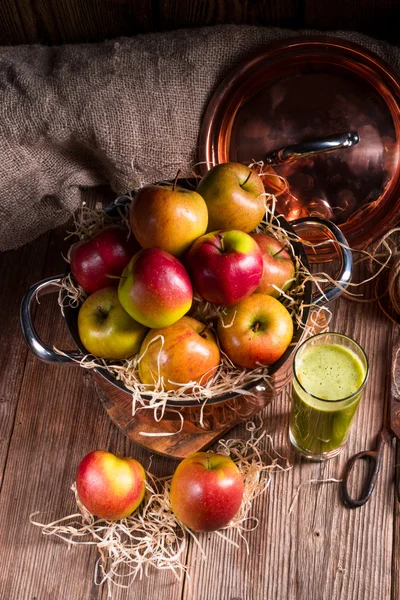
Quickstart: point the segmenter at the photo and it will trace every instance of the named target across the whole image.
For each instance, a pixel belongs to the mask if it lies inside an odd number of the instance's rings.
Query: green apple
[[[80,339],[88,352],[102,358],[122,360],[133,356],[138,353],[143,339],[147,333],[147,328],[133,319],[124,309],[118,299],[118,290],[114,287],[106,287],[89,296],[81,307],[78,316],[78,328]]]
[[[149,185],[138,190],[131,203],[129,219],[131,228],[134,235],[143,248],[149,248],[158,247],[175,256],[180,256],[188,249],[195,240],[206,232],[208,221],[208,215],[207,206],[203,198],[195,191],[174,186],[160,185]]]
[[[197,192],[204,198],[208,209],[208,231],[223,230],[241,230],[248,233],[257,227],[264,217],[265,213],[264,196],[264,186],[262,180],[256,172],[245,165],[238,163],[222,163],[215,166],[204,175],[197,188]]]

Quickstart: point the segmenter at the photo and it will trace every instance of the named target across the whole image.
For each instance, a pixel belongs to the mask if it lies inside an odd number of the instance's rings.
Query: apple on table
[[[221,306],[232,306],[253,293],[260,283],[263,269],[262,253],[256,241],[252,239],[250,235],[240,230],[212,232],[201,237],[193,244],[186,258],[186,263],[196,290],[205,301]]]
[[[149,248],[142,250],[135,255],[124,270],[119,284],[118,293],[119,300],[124,308],[132,318],[150,328],[159,328],[171,325],[187,313],[191,307],[193,296],[193,291],[190,279],[181,261],[169,253],[159,248]]]
[[[146,486],[146,472],[140,463],[131,457],[123,458],[102,450],[94,450],[82,459],[78,467],[76,477],[76,488],[79,500],[91,514],[106,520],[115,520],[124,518],[132,514],[143,500]]]
[[[127,228],[119,225],[113,225],[106,227],[90,239],[80,241],[72,245],[69,254],[71,272],[79,285],[88,292],[92,293],[105,287],[118,285],[118,278],[134,254],[141,249],[135,237],[129,234]]]
[[[292,259],[288,251],[282,243],[272,236],[262,233],[252,233],[251,236],[257,243],[261,249],[263,262],[263,273],[261,281],[256,291],[262,293],[270,295],[277,298],[280,294],[280,291],[274,288],[274,285],[283,291],[287,291],[291,287],[295,273],[295,267]]]
[[[265,216],[265,209],[264,196],[265,192],[263,183],[257,172],[245,165],[239,163],[229,162],[219,164],[210,169],[202,178],[197,187],[197,191],[205,200],[208,210],[208,231],[236,229],[249,232],[255,229]]]
[[[241,505],[244,491],[244,483],[243,478],[236,464],[228,456],[209,452],[197,452],[184,459],[178,466],[171,481],[170,496],[172,510],[178,519],[187,527],[198,532],[205,532],[214,531],[228,525],[237,513]]]
[[[130,208],[129,218],[132,231],[143,248],[158,247],[176,256],[182,255],[191,245],[195,240],[206,232],[208,221],[208,213],[207,206],[203,198],[194,190],[185,189],[177,186],[176,182],[172,185],[150,185],[140,188],[133,198]]]
[[[270,366],[280,358],[289,346],[293,337],[293,321],[288,311],[281,302],[271,296],[259,293],[255,293],[236,305],[227,309],[225,314],[219,320],[217,330],[218,336],[222,349],[230,359],[235,366],[252,369],[262,366]]]
[[[134,356],[139,350],[143,339],[149,329],[134,320],[124,309],[118,299],[118,290],[114,287],[108,287],[97,291],[88,297],[80,308],[78,315],[78,330],[81,341],[89,353],[101,358],[121,360]]]
[[[213,377],[220,363],[220,351],[214,335],[208,326],[191,317],[184,316],[177,322],[165,328],[150,330],[144,339],[141,347],[138,371],[140,381],[154,389],[162,379],[162,386],[165,391],[178,389],[180,385],[192,382],[204,385]]]

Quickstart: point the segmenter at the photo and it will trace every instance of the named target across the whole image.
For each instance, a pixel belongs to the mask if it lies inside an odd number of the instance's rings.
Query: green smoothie
[[[360,400],[362,387],[367,375],[367,367],[366,360],[362,361],[352,350],[343,345],[332,343],[322,343],[308,346],[296,356],[295,365],[295,376],[293,382],[293,404],[290,419],[290,433],[296,445],[312,454],[322,454],[329,453],[338,448],[345,442],[353,418]]]

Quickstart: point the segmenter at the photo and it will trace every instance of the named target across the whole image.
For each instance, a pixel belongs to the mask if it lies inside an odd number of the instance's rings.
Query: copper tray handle
[[[269,165],[274,166],[284,163],[289,163],[299,159],[319,154],[333,151],[354,146],[361,140],[357,132],[345,132],[347,133],[336,134],[317,140],[303,142],[280,149],[267,154],[264,159],[264,162]]]

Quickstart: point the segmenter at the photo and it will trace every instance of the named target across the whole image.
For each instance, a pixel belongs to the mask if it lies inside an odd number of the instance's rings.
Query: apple
[[[203,299],[220,306],[229,306],[234,305],[244,298],[252,294],[261,282],[263,267],[262,253],[257,243],[245,232],[234,230],[212,232],[201,237],[193,244],[188,254],[186,262],[188,269],[194,283],[194,287]]]
[[[295,272],[295,267],[289,252],[285,249],[284,245],[272,236],[260,233],[255,233],[250,235],[258,244],[261,250],[263,259],[263,273],[261,282],[256,291],[276,297],[280,296],[280,292],[273,287],[273,284],[284,291],[288,290],[292,285]]]
[[[102,358],[122,360],[133,356],[137,354],[148,329],[133,319],[124,309],[118,299],[118,291],[113,286],[99,290],[87,298],[80,308],[78,316],[78,330],[80,339],[88,352]]]
[[[205,200],[208,210],[208,231],[236,229],[249,232],[256,228],[265,216],[264,191],[264,185],[259,175],[253,170],[243,164],[230,162],[216,165],[205,174],[198,185],[197,191]]]
[[[270,366],[280,358],[291,342],[293,335],[293,322],[288,310],[276,299],[265,294],[255,293],[253,295],[243,300],[235,306],[228,309],[218,322],[217,333],[222,349],[231,360],[235,366],[252,369],[262,366]]]
[[[158,248],[150,248],[142,250],[135,255],[124,270],[118,289],[118,294],[121,304],[132,318],[150,328],[159,328],[168,326],[179,320],[191,307],[193,296],[192,286],[188,275],[182,263],[175,257],[169,253]]]
[[[172,510],[178,519],[187,527],[195,531],[202,532],[214,531],[228,525],[240,508],[243,497],[244,487],[243,478],[237,466],[228,456],[207,452],[197,452],[184,459],[178,466],[171,481],[170,496]]]
[[[146,474],[141,464],[133,458],[125,458],[116,456],[108,451],[96,450],[85,456],[78,466],[76,477],[76,488],[79,499],[88,511],[95,516],[108,520],[115,520],[124,518],[133,513],[143,500],[146,486]]]
[[[176,256],[182,255],[191,245],[195,240],[206,232],[208,221],[208,215],[207,206],[204,200],[196,191],[180,188],[175,185],[149,185],[138,190],[131,203],[129,216],[131,228],[136,238],[143,248],[158,247]]]
[[[124,227],[115,225],[106,227],[90,239],[80,241],[72,245],[69,256],[71,271],[77,283],[87,292],[92,293],[105,287],[118,285],[118,280],[107,277],[109,275],[116,277],[120,276],[125,267],[133,256],[140,248],[133,235],[128,236],[128,230]]]
[[[145,337],[140,350],[140,360],[138,368],[139,378],[142,383],[149,385],[154,389],[156,382],[163,377],[163,390],[175,390],[182,384],[193,382],[203,385],[213,376],[220,362],[220,352],[214,335],[208,326],[193,318],[185,316],[169,327],[151,330]],[[163,336],[164,342],[158,336]]]

